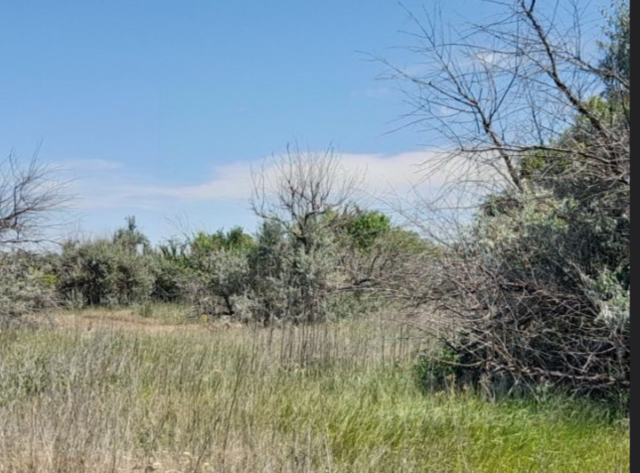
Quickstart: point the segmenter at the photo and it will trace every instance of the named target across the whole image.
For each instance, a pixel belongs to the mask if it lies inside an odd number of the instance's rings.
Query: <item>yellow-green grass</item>
[[[87,312],[77,316],[57,314],[56,328],[11,330],[0,334],[0,472],[97,472],[101,471],[230,472],[601,472],[629,471],[629,436],[627,420],[614,415],[601,405],[559,398],[540,404],[523,401],[490,402],[470,392],[423,393],[415,383],[412,366],[424,340],[404,327],[375,318],[313,327],[269,328],[188,324],[170,325],[165,316],[156,322],[167,330],[149,329],[139,316],[122,312],[103,313]]]

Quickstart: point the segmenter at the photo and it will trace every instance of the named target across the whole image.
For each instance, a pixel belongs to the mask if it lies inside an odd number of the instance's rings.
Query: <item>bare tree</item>
[[[629,182],[628,127],[614,128],[602,114],[597,113],[590,101],[601,92],[606,82],[630,93],[630,81],[614,67],[605,67],[596,57],[594,43],[585,38],[584,12],[577,0],[558,1],[544,9],[533,0],[486,0],[487,6],[501,9],[501,14],[485,24],[471,24],[459,31],[450,29],[439,14],[419,16],[408,11],[415,27],[409,34],[417,45],[409,48],[417,59],[417,67],[400,67],[385,59],[380,59],[390,68],[391,76],[413,86],[404,89],[414,110],[408,115],[411,124],[416,124],[444,139],[444,145],[449,151],[443,159],[462,156],[478,165],[489,167],[502,176],[506,185],[521,191],[524,186],[517,162],[532,152],[547,152],[580,159],[595,172],[611,181]],[[589,149],[581,150],[562,139],[566,130],[573,125],[576,116],[584,120],[594,133],[594,143]],[[571,22],[559,21],[558,9],[570,9]]]
[[[262,292],[266,302],[275,293],[279,294],[278,314],[263,314],[262,319],[284,317],[297,321],[311,322],[324,319],[328,312],[327,307],[330,295],[339,284],[338,256],[337,243],[334,230],[347,211],[355,195],[357,180],[342,169],[339,156],[331,148],[324,152],[303,152],[296,146],[289,146],[285,154],[265,163],[261,169],[254,172],[254,192],[252,206],[256,214],[267,222],[265,231],[277,234],[276,227],[283,230],[280,241],[270,244],[281,249],[265,256],[265,262],[277,256],[278,261],[270,265],[258,279],[256,286],[271,282]],[[269,302],[267,306],[275,305]]]
[[[39,162],[35,157],[23,165],[15,156],[11,155],[5,160],[0,162],[0,325],[17,320],[19,316],[53,306],[55,299],[52,288],[43,284],[33,267],[44,269],[46,263],[35,255],[26,251],[11,251],[29,249],[32,245],[44,243],[51,237],[50,228],[55,225],[51,218],[66,200],[61,183],[56,179],[57,174],[55,170]]]
[[[36,156],[26,163],[21,163],[12,153],[8,158],[0,163],[0,249],[6,249],[12,246],[44,242],[51,236],[47,231],[56,226],[51,217],[54,213],[61,209],[67,198],[64,192],[64,185],[59,179],[59,174],[57,170],[39,161]]]
[[[338,217],[353,201],[359,182],[357,177],[347,173],[341,166],[340,157],[331,147],[323,152],[303,151],[296,145],[288,145],[285,154],[266,161],[261,168],[253,171],[254,191],[252,202],[252,208],[259,217],[280,223],[294,236],[304,243],[307,237],[305,236],[310,226],[325,217]],[[326,218],[324,222],[331,222],[331,218]]]
[[[409,261],[389,279],[387,289],[415,307],[427,304],[435,311],[443,311],[459,330],[443,341],[457,349],[462,364],[484,373],[507,378],[517,385],[523,379],[564,384],[581,391],[629,387],[628,261],[630,162],[630,78],[623,68],[602,60],[602,49],[597,48],[598,37],[587,27],[580,1],[570,0],[543,3],[532,0],[487,0],[486,5],[501,12],[483,24],[471,24],[460,30],[449,29],[440,14],[420,16],[408,12],[414,24],[412,51],[419,67],[399,67],[384,59],[392,78],[401,80],[413,109],[408,116],[412,123],[439,137],[437,142],[447,150],[435,161],[425,164],[427,171],[438,170],[456,160],[463,160],[459,175],[442,193],[458,193],[454,200],[465,205],[442,210],[435,199],[424,200],[404,215],[416,226],[448,248],[438,260],[425,267],[425,260]],[[481,176],[490,177],[491,197],[464,199],[464,194],[486,184]],[[475,200],[475,220],[455,218]],[[433,228],[444,228],[447,239]],[[628,47],[613,52],[627,54]]]

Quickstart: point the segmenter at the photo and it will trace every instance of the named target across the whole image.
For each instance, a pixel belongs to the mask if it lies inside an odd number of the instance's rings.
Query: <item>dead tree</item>
[[[21,245],[42,243],[51,237],[49,230],[57,225],[52,217],[59,211],[68,200],[64,192],[64,185],[59,179],[59,174],[56,169],[41,162],[34,156],[30,161],[23,163],[12,154],[7,159],[0,163],[0,247],[4,250]]]
[[[446,149],[441,161],[430,163],[436,168],[448,159],[463,158],[479,166],[490,168],[508,186],[522,191],[523,184],[518,162],[532,152],[544,152],[580,158],[596,172],[610,180],[629,183],[628,127],[614,128],[589,102],[601,92],[606,82],[630,93],[630,80],[612,67],[604,67],[586,43],[579,2],[573,0],[557,1],[553,7],[542,10],[540,4],[530,0],[487,1],[488,6],[500,6],[503,15],[485,24],[471,24],[458,31],[450,29],[439,14],[419,16],[407,11],[415,26],[409,34],[415,44],[408,49],[416,56],[416,66],[400,67],[386,59],[378,58],[390,69],[390,77],[401,81],[408,100],[413,108],[408,114],[409,124],[417,125],[439,137],[437,143]],[[565,132],[574,122],[576,115],[588,123],[594,134],[594,141],[588,150],[580,150],[562,139]],[[553,12],[560,8],[569,8],[573,11],[572,22],[561,23]]]
[[[275,266],[278,274],[269,274],[268,278],[279,280],[278,289],[267,289],[272,292],[279,291],[286,295],[281,298],[285,300],[284,318],[308,322],[322,319],[328,296],[339,272],[336,243],[334,230],[352,202],[356,188],[357,180],[342,170],[339,156],[331,148],[324,152],[303,152],[296,146],[289,146],[286,153],[267,161],[261,169],[254,171],[254,195],[252,201],[253,210],[263,220],[282,229],[284,240],[281,244],[287,249],[281,252],[280,261]]]
[[[602,316],[602,301],[593,303],[592,282],[626,258],[624,247],[629,240],[630,132],[630,79],[623,68],[602,60],[596,37],[587,37],[582,8],[577,0],[555,1],[554,5],[528,0],[487,1],[488,7],[500,9],[500,14],[483,24],[470,24],[459,30],[450,29],[439,14],[423,16],[408,12],[414,26],[411,35],[417,66],[402,68],[385,59],[391,78],[401,81],[410,103],[409,122],[437,136],[435,143],[444,149],[437,160],[425,164],[426,172],[437,172],[457,161],[457,175],[436,197],[420,201],[413,211],[401,209],[411,222],[448,248],[432,267],[418,267],[410,261],[396,278],[390,278],[388,291],[400,293],[404,299],[446,312],[465,336],[447,342],[458,347],[466,365],[485,373],[501,374],[517,383],[524,380],[564,383],[578,390],[604,390],[629,386],[629,328],[625,321],[608,327]],[[614,242],[615,251],[599,244],[602,222],[608,222],[611,228],[605,236]],[[461,205],[440,208],[447,199]],[[557,15],[558,9],[569,9],[570,15]],[[525,219],[534,214],[543,216],[539,221]],[[569,229],[562,234],[553,232],[559,228]]]

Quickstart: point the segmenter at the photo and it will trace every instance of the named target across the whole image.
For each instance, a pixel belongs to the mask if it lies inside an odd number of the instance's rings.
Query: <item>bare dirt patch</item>
[[[182,320],[178,318],[164,319],[149,317],[143,317],[130,310],[115,310],[111,311],[101,310],[88,310],[86,311],[59,313],[52,316],[52,322],[56,328],[71,330],[84,330],[88,331],[104,329],[108,330],[141,332],[151,334],[182,333],[191,333],[212,330],[220,330],[234,328],[240,324],[223,323],[225,322],[203,323],[198,321]]]

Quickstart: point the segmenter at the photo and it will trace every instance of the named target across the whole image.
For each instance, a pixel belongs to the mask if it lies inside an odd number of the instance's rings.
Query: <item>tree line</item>
[[[331,151],[315,154],[291,148],[283,157],[274,158],[277,171],[267,189],[266,185],[256,186],[255,209],[260,218],[259,228],[252,236],[240,227],[210,233],[199,231],[154,246],[139,228],[134,217],[127,218],[125,226],[116,230],[110,238],[65,241],[59,251],[43,253],[20,250],[3,253],[3,266],[12,269],[3,280],[6,295],[5,318],[53,305],[78,309],[85,307],[117,307],[164,302],[182,303],[189,307],[189,315],[209,318],[224,317],[267,324],[278,321],[315,322],[357,315],[372,309],[382,299],[369,290],[384,268],[425,249],[429,244],[414,232],[396,226],[383,212],[362,209],[353,202],[351,182],[338,190],[335,186],[340,172],[338,156]]]

